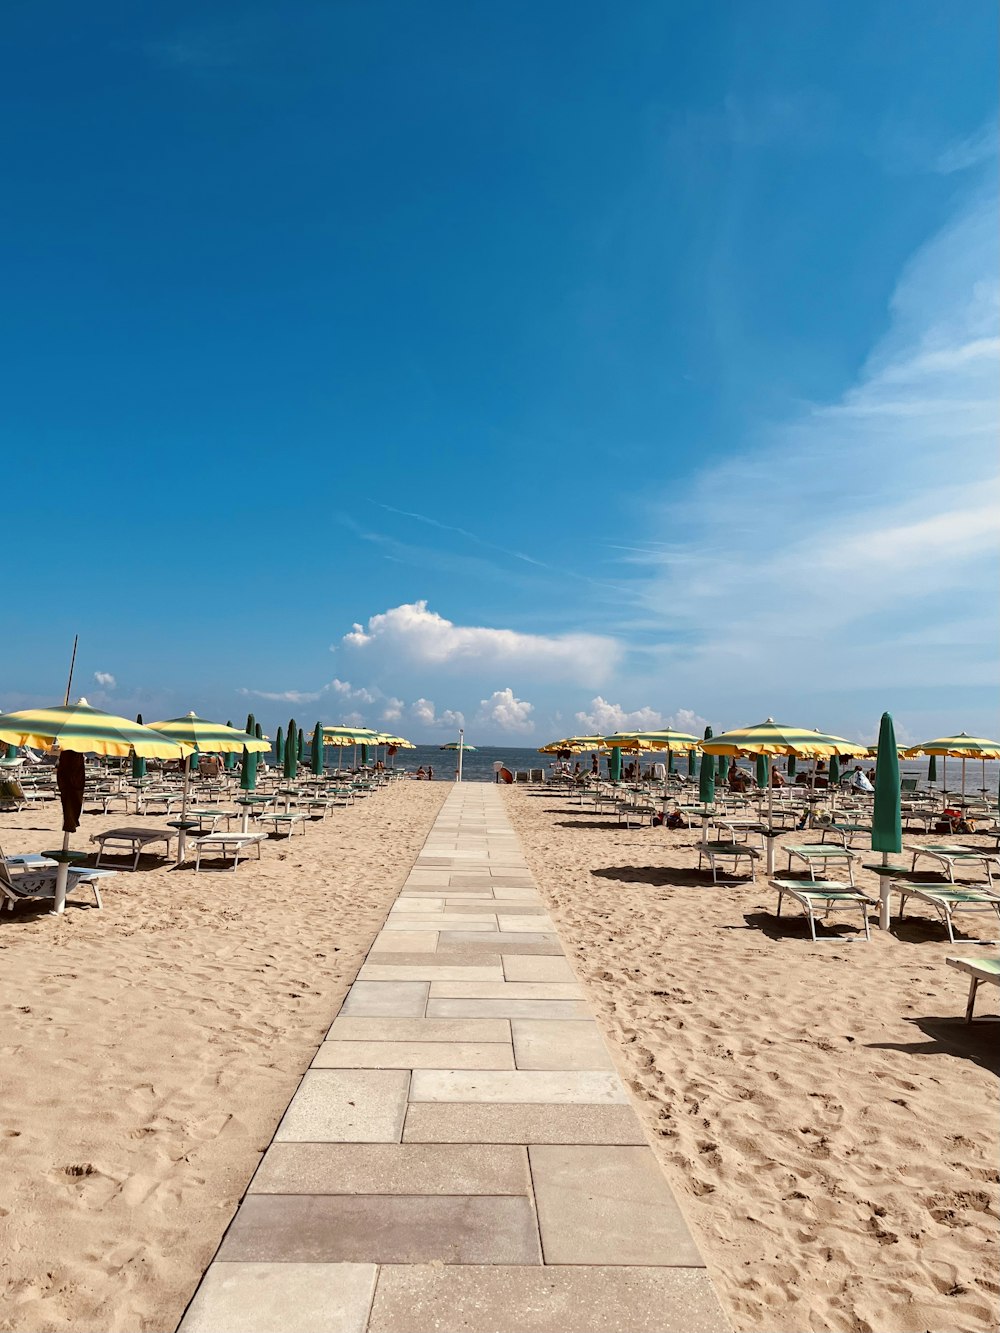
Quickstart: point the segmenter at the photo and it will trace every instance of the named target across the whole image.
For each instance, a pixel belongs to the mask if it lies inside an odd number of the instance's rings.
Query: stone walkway
[[[180,1328],[181,1333],[653,1333],[721,1333],[728,1328],[695,1245],[644,1135],[536,889],[495,786],[463,783],[451,793],[311,1068],[299,1086]]]

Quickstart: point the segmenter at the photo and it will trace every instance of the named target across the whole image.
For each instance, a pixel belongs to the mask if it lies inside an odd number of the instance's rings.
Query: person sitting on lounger
[[[418,780],[426,779],[426,773],[422,765],[418,769],[415,775]]]
[[[770,785],[774,788],[785,787],[786,781],[776,765],[772,765],[770,776]]]

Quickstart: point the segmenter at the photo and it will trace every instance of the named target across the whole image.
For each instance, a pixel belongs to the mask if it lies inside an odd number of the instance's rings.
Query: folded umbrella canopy
[[[63,853],[68,852],[69,834],[77,829],[84,791],[81,761],[74,757],[88,753],[121,757],[131,754],[147,758],[179,759],[191,752],[191,747],[131,721],[90,707],[84,698],[75,703],[0,715],[0,741],[20,746],[27,745],[48,751],[59,747],[61,764],[56,774],[63,806]],[[54,908],[56,913],[64,912],[69,857],[59,863]]]

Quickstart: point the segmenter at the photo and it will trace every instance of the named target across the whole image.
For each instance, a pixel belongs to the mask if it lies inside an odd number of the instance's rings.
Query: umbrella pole
[[[964,813],[966,786],[966,760],[964,756],[961,761],[962,767],[961,790],[961,795],[963,811]]]
[[[773,778],[769,765],[768,774],[768,831],[766,841],[767,849],[766,854],[767,874],[774,874],[775,866],[775,840],[773,834]]]
[[[177,866],[181,865],[185,859],[186,849],[186,830],[183,826],[186,822],[187,805],[188,799],[190,768],[188,756],[183,756],[184,778],[182,792],[181,826],[178,830]]]
[[[58,863],[54,898],[53,913],[58,915],[65,913],[65,906],[68,880],[69,860],[65,857]],[[67,853],[69,846],[69,832],[63,832],[62,851]]]

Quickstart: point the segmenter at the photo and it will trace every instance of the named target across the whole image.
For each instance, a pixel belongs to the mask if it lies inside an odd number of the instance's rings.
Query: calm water
[[[498,760],[513,772],[543,768],[547,775],[551,772],[552,756],[539,754],[535,748],[485,747],[472,752],[465,750],[463,758],[463,780],[493,782],[493,763]],[[435,780],[454,780],[458,754],[432,746],[419,746],[411,751],[400,751],[395,758],[395,765],[413,772],[419,767],[433,767]],[[978,761],[966,761],[966,791],[970,794],[977,793],[985,785],[990,792],[997,792],[1000,779],[1000,762],[986,762],[984,784],[983,765]],[[917,777],[925,784],[928,770],[928,759],[899,762],[902,777]],[[949,790],[959,790],[961,782],[961,760],[949,760],[947,766]],[[676,763],[679,772],[687,774],[687,758],[678,756]],[[588,754],[580,756],[581,766],[585,772],[590,770],[591,758]],[[643,755],[643,768],[662,757]],[[937,787],[941,783],[942,759],[937,760]],[[874,766],[874,760],[862,761],[864,770]],[[607,776],[607,761],[602,759],[601,772]],[[801,763],[798,771],[808,771],[808,764]],[[753,765],[741,760],[741,765],[751,769]],[[570,759],[571,770],[576,759]]]

